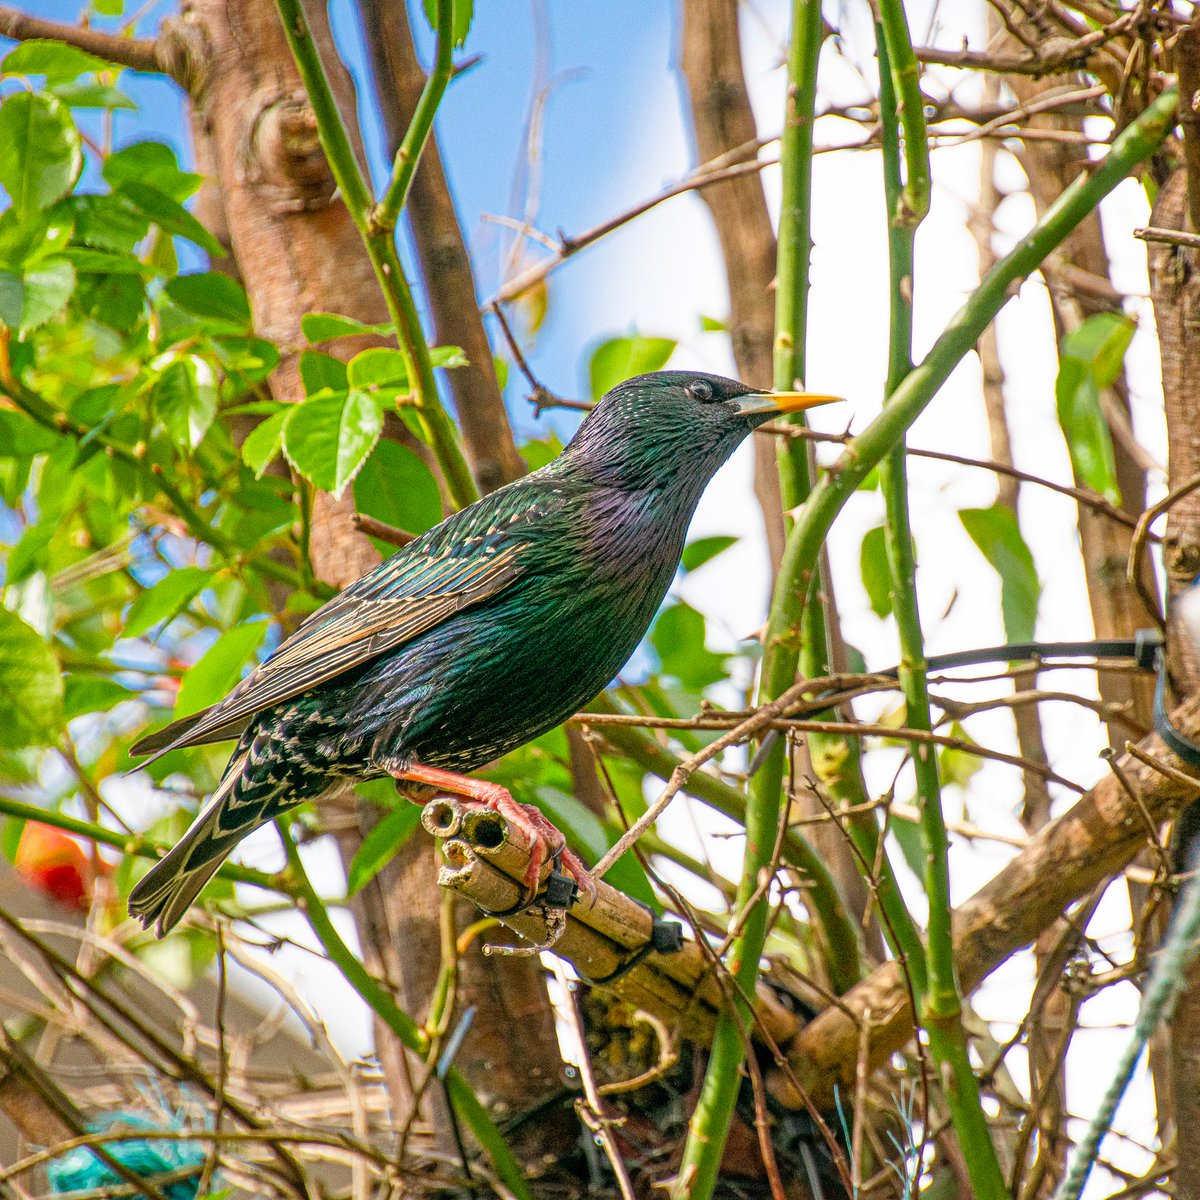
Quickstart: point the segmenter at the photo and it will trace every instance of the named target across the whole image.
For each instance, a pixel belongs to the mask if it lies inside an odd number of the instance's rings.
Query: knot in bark
[[[334,190],[333,177],[320,143],[316,117],[305,93],[298,89],[286,94],[274,94],[264,99],[251,129],[249,144],[246,149],[247,173],[251,178],[278,189],[297,207],[310,208],[329,202]]]

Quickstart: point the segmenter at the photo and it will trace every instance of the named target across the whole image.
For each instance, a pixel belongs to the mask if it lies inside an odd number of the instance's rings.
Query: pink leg
[[[444,793],[476,802],[496,812],[528,834],[533,844],[533,850],[524,882],[531,898],[537,894],[543,865],[548,857],[558,857],[565,872],[594,899],[596,892],[595,882],[581,860],[566,845],[564,836],[535,806],[516,803],[508,790],[499,785],[448,771],[412,763],[408,768],[389,772],[397,782],[412,782],[433,790],[435,794]]]

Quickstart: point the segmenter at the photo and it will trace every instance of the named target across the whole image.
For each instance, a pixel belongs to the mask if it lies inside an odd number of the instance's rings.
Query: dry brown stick
[[[957,962],[963,989],[972,990],[1001,963],[1030,943],[1070,905],[1124,866],[1146,841],[1142,817],[1115,777],[1109,774],[1059,818],[1050,822],[988,883],[956,910],[954,921]],[[853,1082],[861,1014],[869,1008],[873,1024],[871,1062],[878,1065],[911,1037],[907,998],[896,965],[889,962],[802,1028],[787,1054],[795,1074],[818,1103],[829,1102],[835,1084],[845,1088]],[[1172,770],[1170,775],[1130,755],[1120,761],[1154,821],[1167,820],[1200,792],[1200,782],[1169,752],[1156,734],[1141,740],[1137,749]],[[1200,699],[1192,699],[1172,713],[1172,721],[1185,737],[1200,737]]]
[[[1172,230],[1148,226],[1133,230],[1133,236],[1146,241],[1192,248],[1200,248],[1200,233],[1194,233],[1178,230]]]

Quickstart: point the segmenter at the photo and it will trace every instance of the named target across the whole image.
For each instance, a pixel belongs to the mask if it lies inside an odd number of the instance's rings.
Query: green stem
[[[892,102],[891,120],[898,114],[903,133],[906,177],[893,206],[889,204],[889,219],[913,231],[928,213],[930,200],[930,168],[919,66],[912,44],[902,0],[880,0],[877,42],[880,48],[881,74],[888,73]]]
[[[924,854],[924,881],[929,910],[925,970],[913,980],[922,1008],[919,1018],[929,1033],[930,1048],[944,1078],[947,1103],[975,1194],[983,1200],[1005,1200],[1007,1191],[970,1060],[955,966],[948,857],[949,843],[942,812],[937,760],[932,745],[916,745],[913,754]],[[889,62],[896,52],[903,62],[915,61],[901,10],[896,31],[876,26],[880,69],[880,105],[889,251],[890,331],[886,395],[892,396],[912,371],[911,348],[915,233],[922,212],[915,210],[901,181],[900,130],[897,121],[897,97],[892,85],[903,77]],[[906,705],[906,721],[913,729],[932,730],[907,489],[905,444],[903,433],[879,464],[886,514],[885,535],[893,604],[901,651],[899,678]],[[912,96],[904,96],[900,114],[906,119],[904,141],[909,181],[919,173],[928,196],[928,152],[922,113],[913,114]]]
[[[705,1079],[689,1127],[672,1196],[676,1200],[709,1200],[715,1187],[738,1091],[749,1014],[743,996],[753,995],[766,936],[771,896],[759,890],[762,873],[770,869],[784,804],[785,745],[776,743],[750,784],[744,821],[746,845],[734,911],[743,915],[741,930],[730,946],[726,964],[737,985],[737,1000],[718,1019]],[[818,62],[823,30],[819,0],[794,0],[788,67],[788,95],[781,143],[782,189],[777,251],[776,316],[773,371],[776,388],[791,389],[804,378],[811,241],[811,198],[813,131]],[[807,623],[803,669],[809,677],[827,673],[827,632],[811,572],[802,579],[778,578],[772,603],[772,621],[786,620],[789,629]],[[813,482],[808,448],[801,439],[788,439],[779,457],[782,502],[786,511],[807,498]],[[795,640],[767,644],[759,685],[758,703],[768,703],[794,682],[800,654]]]
[[[0,813],[17,819],[38,822],[119,850],[125,855],[132,855],[157,861],[171,846],[141,835],[123,833],[53,810],[41,808],[0,794]],[[248,883],[269,890],[290,894],[294,892],[285,875],[268,873],[226,862],[219,869],[217,876],[237,882]]]
[[[391,178],[383,197],[370,214],[369,223],[373,231],[392,231],[406,202],[413,178],[432,129],[434,117],[453,73],[452,55],[453,35],[453,0],[437,0],[437,29],[435,65],[424,86],[404,137],[395,157]]]
[[[784,833],[782,860],[805,877],[804,902],[820,927],[831,984],[839,995],[863,978],[859,929],[847,911],[837,886],[825,863],[801,834],[791,828]],[[669,781],[681,761],[645,731],[628,726],[604,726],[603,740],[644,770],[664,781]],[[747,799],[740,791],[707,772],[696,772],[690,776],[685,786],[686,793],[741,825],[746,819]],[[620,711],[606,693],[594,700],[592,707],[595,712],[616,713]]]
[[[850,442],[839,459],[819,480],[798,514],[785,549],[780,576],[803,589],[815,568],[822,544],[839,512],[864,478],[909,428],[1014,292],[1014,285],[1038,268],[1041,263],[1133,168],[1156,150],[1176,121],[1177,89],[1168,89],[1117,137],[1105,161],[1073,182],[1025,237],[989,272],[925,357],[893,392],[883,412]],[[778,642],[793,642],[797,625],[773,620],[767,628],[767,651]]]
[[[357,160],[305,16],[301,0],[276,0],[284,31],[312,105],[322,145],[341,196],[363,240],[397,333],[398,343],[406,358],[413,403],[445,478],[451,499],[461,508],[477,499],[479,494],[463,454],[457,431],[439,399],[428,349],[412,295],[397,254],[392,229],[385,229],[372,222],[375,206]]]
[[[429,1037],[370,975],[342,939],[305,871],[298,848],[287,829],[280,822],[279,833],[287,856],[289,872],[297,884],[299,905],[326,954],[364,1001],[406,1048],[421,1056],[429,1051]],[[532,1200],[521,1166],[475,1093],[457,1069],[451,1068],[445,1079],[448,1098],[489,1157],[500,1181],[521,1200]]]

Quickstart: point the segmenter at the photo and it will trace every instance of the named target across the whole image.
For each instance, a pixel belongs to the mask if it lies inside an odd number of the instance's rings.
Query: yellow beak
[[[740,415],[777,414],[787,414],[842,400],[840,396],[802,392],[775,391],[775,392],[754,393],[740,397],[735,401]]]

